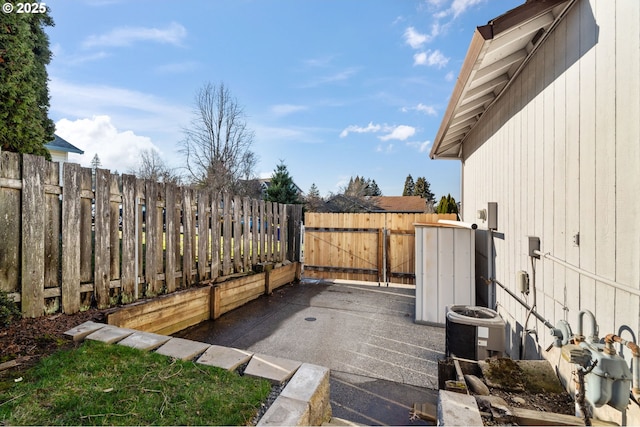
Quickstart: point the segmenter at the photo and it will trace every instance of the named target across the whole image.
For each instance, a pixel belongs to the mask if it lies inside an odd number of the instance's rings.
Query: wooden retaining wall
[[[0,152],[0,290],[7,292],[20,306],[24,317],[34,317],[57,312],[74,313],[94,305],[104,308],[187,289],[200,283],[252,271],[257,264],[298,260],[302,214],[302,205],[286,205],[239,197],[228,194],[216,195],[204,190],[138,179],[134,176],[113,174],[109,170],[81,168],[78,164],[65,163],[61,165],[37,156]]]
[[[227,280],[223,282],[202,287],[189,289],[158,297],[148,301],[141,301],[117,309],[107,316],[107,323],[115,326],[169,335],[209,319],[217,319],[223,314],[241,306],[263,295],[268,295],[275,289],[299,279],[299,263],[293,263],[275,268],[268,268],[263,272]]]

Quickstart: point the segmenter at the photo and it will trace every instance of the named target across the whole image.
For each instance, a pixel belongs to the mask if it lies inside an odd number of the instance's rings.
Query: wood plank
[[[271,262],[274,260],[273,253],[273,246],[274,242],[273,235],[274,226],[273,221],[273,202],[266,202],[266,222],[265,226],[266,230],[266,261]]]
[[[135,319],[141,316],[158,311],[166,307],[178,305],[208,298],[211,287],[202,287],[200,288],[195,288],[178,291],[171,294],[162,295],[156,298],[137,302],[117,309],[113,313],[109,313],[107,317],[108,323],[117,326],[130,319]]]
[[[264,200],[259,200],[259,244],[258,242],[259,249],[259,258],[260,262],[266,262],[267,259],[265,251],[266,243],[266,205]]]
[[[223,233],[222,237],[223,241],[223,262],[222,275],[225,276],[231,274],[233,270],[233,267],[231,263],[232,253],[232,240],[233,220],[231,207],[232,201],[231,196],[226,192],[223,197]]]
[[[77,164],[65,163],[63,169],[63,181],[64,189],[62,203],[62,273],[61,296],[62,312],[69,314],[77,313],[80,309],[80,234],[77,229],[80,223],[81,207],[80,187],[81,175],[81,167]]]
[[[44,313],[44,271],[42,267],[44,263],[45,217],[43,206],[45,202],[44,186],[45,174],[45,161],[43,157],[24,154],[23,159],[22,219],[22,245],[21,249],[22,259],[21,273],[22,311],[24,317],[38,317]]]
[[[22,217],[21,212],[21,195],[22,181],[20,159],[20,154],[4,151],[0,153],[0,180],[8,180],[20,182],[20,189],[8,187],[6,182],[0,183],[0,251],[3,255],[0,259],[0,289],[10,293],[20,291],[19,277],[20,273],[20,251],[15,249],[21,246],[20,235]]]
[[[220,273],[220,250],[221,228],[221,224],[222,224],[219,211],[220,205],[220,199],[218,194],[213,194],[211,201],[211,221],[212,225],[211,232],[212,249],[211,250],[211,278],[216,279]]]
[[[250,199],[246,196],[242,201],[242,212],[243,224],[242,230],[243,242],[242,251],[243,271],[250,271],[251,267],[251,251],[249,243],[250,233],[250,228],[251,206]]]
[[[193,234],[194,224],[194,214],[192,208],[192,189],[183,186],[182,191],[182,219],[183,237],[182,276],[182,287],[187,288],[193,284],[192,274],[191,274],[193,266],[194,238]]]
[[[165,255],[165,282],[167,293],[173,293],[176,289],[176,284],[175,275],[178,262],[176,258],[176,247],[180,247],[179,237],[176,233],[176,222],[179,222],[176,217],[176,199],[177,187],[171,183],[166,183],[165,188]]]
[[[291,264],[278,268],[271,270],[268,275],[269,287],[270,290],[273,290],[284,285],[291,283],[295,280],[295,276],[297,269],[297,263],[291,263]]]
[[[280,234],[279,238],[280,242],[280,261],[284,261],[286,259],[288,238],[287,237],[287,210],[285,204],[280,204]]]
[[[136,204],[136,178],[134,175],[122,174],[122,181],[122,255],[120,299],[122,303],[126,304],[136,300],[135,292],[136,286],[136,262],[137,264],[136,253],[137,231],[135,226]]]
[[[519,425],[569,426],[584,425],[584,420],[575,416],[555,413],[532,410],[510,406],[510,410]]]
[[[60,198],[58,194],[47,193],[45,190],[45,200],[44,207],[45,211],[44,274],[44,287],[48,288],[60,286],[58,277],[60,266],[60,231],[61,211]],[[52,162],[45,162],[44,177],[44,186],[59,186],[60,174],[60,164]],[[60,304],[59,300],[46,302],[46,311],[49,313],[57,312]]]
[[[264,286],[264,282],[266,278],[266,274],[263,272],[242,277],[223,282],[218,285],[223,296],[224,295],[230,295],[234,293],[234,289],[238,289],[247,286]]]
[[[259,234],[258,229],[259,207],[258,200],[253,199],[252,203],[251,218],[251,265],[255,265],[258,263],[259,245]]]
[[[207,279],[207,267],[210,266],[209,256],[210,240],[209,224],[210,208],[209,193],[203,190],[199,190],[197,193],[198,219],[198,241],[197,264],[198,276],[197,281],[202,281]]]
[[[109,307],[110,303],[110,290],[109,286],[110,270],[110,211],[109,200],[110,190],[109,186],[110,178],[110,172],[105,169],[96,168],[95,175],[95,217],[94,221],[95,229],[95,243],[94,258],[95,262],[94,281],[95,296],[97,305],[99,309]]]
[[[145,281],[147,286],[145,294],[146,297],[152,297],[158,295],[160,290],[160,285],[157,279],[156,275],[158,271],[157,257],[157,253],[159,246],[159,241],[157,231],[158,216],[156,203],[157,199],[157,182],[150,180],[145,180],[145,269],[144,273]]]
[[[120,176],[113,174],[110,177],[109,188],[110,186],[110,233],[109,237],[110,243],[110,280],[119,280],[121,275],[120,260],[121,260],[120,241],[120,230],[121,226],[120,219],[120,208],[122,197],[120,193]]]
[[[233,268],[235,273],[242,272],[241,244],[242,240],[242,227],[241,220],[242,204],[241,200],[239,196],[234,196],[233,201],[233,255],[232,253],[233,261]]]
[[[88,198],[83,196],[81,202],[81,221],[80,225],[81,247],[81,281],[84,283],[93,281],[93,271],[92,267],[93,257],[93,229],[92,225],[93,221],[93,214],[92,210],[93,198],[92,171],[88,168],[81,168],[81,193],[90,193],[92,197]],[[82,300],[82,305],[91,300],[91,295],[86,295],[87,299]]]

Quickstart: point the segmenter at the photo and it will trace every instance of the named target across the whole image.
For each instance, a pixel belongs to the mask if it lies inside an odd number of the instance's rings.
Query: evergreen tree
[[[281,160],[279,165],[277,165],[276,169],[272,175],[270,185],[267,189],[266,200],[268,201],[287,204],[300,204],[301,202],[298,196],[298,192],[293,180],[288,171],[286,166],[282,160]]]
[[[95,174],[96,169],[101,167],[101,162],[99,157],[97,153],[96,153],[92,159],[91,162],[91,167],[94,174]]]
[[[412,196],[414,195],[415,187],[415,183],[410,173],[406,178],[402,195],[405,196]]]
[[[305,207],[306,211],[311,212],[317,212],[324,202],[315,183],[313,183],[310,188],[305,199]]]
[[[348,185],[344,192],[344,195],[352,197],[360,198],[370,196],[381,196],[382,194],[375,180],[372,180],[363,176],[356,176],[355,178],[351,177]]]
[[[458,207],[456,202],[454,198],[449,194],[445,197],[443,195],[440,201],[436,208],[436,213],[440,214],[444,214],[453,213],[458,214]]]
[[[49,98],[47,83],[48,79],[46,68],[51,59],[51,52],[49,48],[49,40],[44,30],[45,26],[54,26],[53,22],[47,10],[41,13],[27,14],[9,13],[1,15],[2,21],[0,28],[0,146],[3,150],[40,155],[52,159],[44,144],[54,139],[55,126],[52,120],[48,118]]]
[[[419,177],[415,183],[414,191],[414,195],[419,196],[423,198],[428,202],[435,202],[435,195],[430,190],[430,183],[423,177]]]
[[[369,186],[369,190],[370,196],[382,196],[382,193],[375,180],[372,180]]]

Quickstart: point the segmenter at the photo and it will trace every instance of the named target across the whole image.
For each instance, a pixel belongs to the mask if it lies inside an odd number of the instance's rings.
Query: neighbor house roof
[[[377,197],[371,197],[370,201],[376,206],[378,211],[393,212],[406,212],[423,213],[426,209],[426,200],[419,196],[379,196]]]
[[[44,147],[50,150],[60,151],[64,152],[80,154],[84,154],[84,151],[76,147],[57,135],[54,135],[54,140],[44,145]]]
[[[450,100],[430,153],[431,158],[461,159],[462,154],[462,145],[466,137],[480,119],[486,110],[490,108],[518,75],[542,41],[552,29],[563,17],[576,0],[528,0],[526,3],[492,20],[486,25],[477,27],[473,36]]]

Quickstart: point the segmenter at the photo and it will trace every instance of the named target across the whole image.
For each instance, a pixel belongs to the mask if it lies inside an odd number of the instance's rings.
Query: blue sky
[[[448,193],[460,199],[460,162],[428,159],[429,153],[475,27],[525,2],[521,0],[160,0],[48,0],[55,26],[47,30],[54,56],[49,68],[51,104],[50,113],[59,135],[85,151],[85,156],[72,156],[72,160],[89,167],[91,158],[98,153],[103,167],[125,173],[135,167],[140,150],[156,148],[169,166],[178,168],[184,163],[177,147],[193,115],[194,94],[207,82],[225,84],[247,114],[247,124],[256,133],[253,148],[260,160],[255,174],[268,177],[283,159],[296,183],[306,192],[314,182],[323,196],[343,189],[352,175],[375,179],[385,196],[401,195],[406,175],[425,176],[437,198]]]

